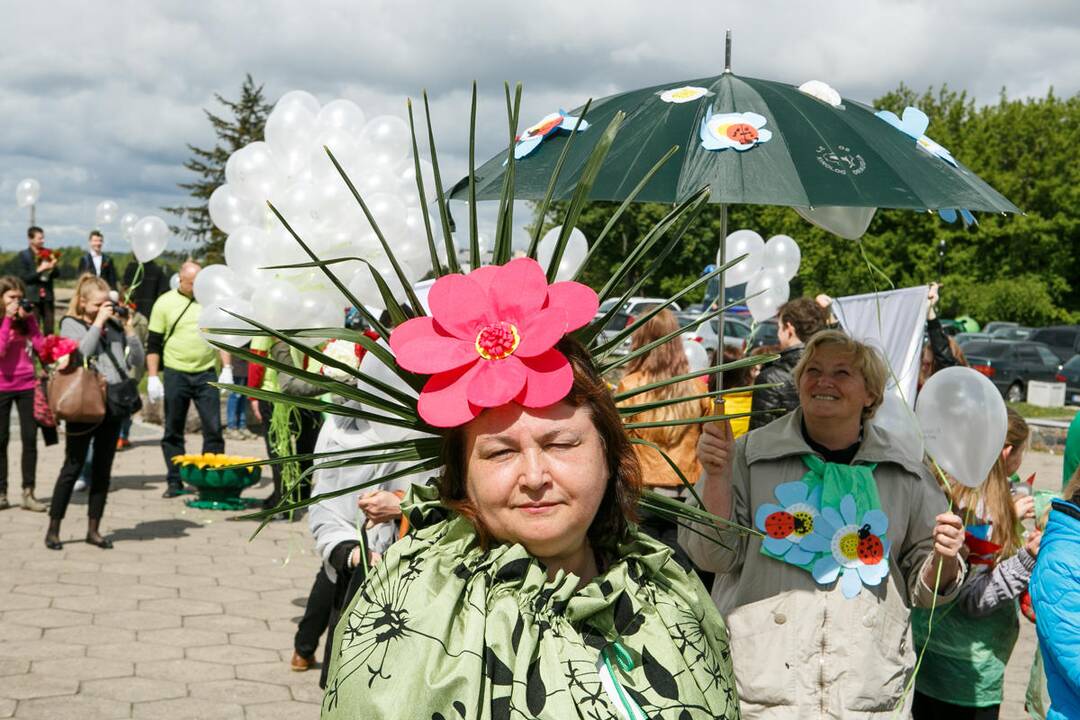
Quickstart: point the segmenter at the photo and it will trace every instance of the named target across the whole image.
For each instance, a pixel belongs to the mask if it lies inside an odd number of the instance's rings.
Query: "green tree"
[[[196,180],[178,185],[189,193],[193,201],[190,205],[164,208],[168,212],[177,216],[180,224],[171,228],[186,239],[195,240],[208,262],[222,262],[225,234],[211,223],[208,208],[208,199],[215,189],[225,183],[225,164],[232,153],[250,143],[262,139],[266,120],[273,106],[265,102],[262,85],[257,85],[248,73],[242,85],[239,98],[232,102],[216,92],[214,96],[227,112],[219,114],[203,109],[217,136],[217,145],[208,149],[187,145],[193,156],[183,166],[198,176]]]
[[[899,210],[880,210],[859,243],[841,239],[807,223],[788,207],[731,206],[728,229],[752,228],[765,237],[782,233],[796,238],[802,250],[802,266],[792,285],[792,296],[826,293],[839,296],[887,288],[883,275],[900,288],[939,279],[943,284],[943,312],[953,315],[967,313],[983,321],[999,319],[1038,324],[1080,319],[1080,165],[1073,154],[1080,143],[1080,94],[1063,100],[1051,92],[1042,98],[1009,100],[1003,90],[998,103],[979,107],[965,93],[943,88],[918,94],[903,85],[875,101],[874,106],[899,113],[908,105],[918,106],[931,118],[928,133],[968,167],[1014,202],[1025,214],[1014,217],[978,213],[979,226],[970,229],[943,222],[936,214]],[[701,213],[681,247],[667,258],[643,290],[646,294],[673,292],[714,262],[720,234],[718,208],[710,205]],[[606,277],[631,246],[668,210],[665,205],[632,204],[583,275],[591,285]],[[578,225],[591,240],[597,237],[618,205],[594,202],[585,208]],[[559,223],[564,206],[557,203],[544,221],[549,226]],[[940,242],[946,243],[943,262],[938,263]]]

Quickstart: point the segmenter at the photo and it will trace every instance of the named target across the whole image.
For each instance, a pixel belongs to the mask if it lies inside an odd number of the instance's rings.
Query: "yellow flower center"
[[[839,542],[839,549],[841,554],[848,560],[854,560],[858,557],[859,535],[856,533],[848,533],[841,538]]]
[[[484,327],[479,331],[475,343],[476,350],[481,357],[487,360],[501,360],[511,355],[516,349],[520,343],[520,336],[516,327],[508,322],[501,321]]]

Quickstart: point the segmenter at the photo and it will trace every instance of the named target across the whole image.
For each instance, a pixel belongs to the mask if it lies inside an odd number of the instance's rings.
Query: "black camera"
[[[24,298],[19,300],[19,306],[23,311],[27,313],[31,313],[34,309],[34,304]]]
[[[115,316],[126,319],[130,313],[130,308],[121,305],[114,304],[113,308]]]

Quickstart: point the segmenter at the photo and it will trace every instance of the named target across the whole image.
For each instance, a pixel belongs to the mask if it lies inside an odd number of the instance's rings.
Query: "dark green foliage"
[[[1080,166],[1074,155],[1080,144],[1080,94],[1064,100],[1049,92],[1046,97],[1010,101],[1003,92],[998,103],[978,108],[966,94],[943,88],[918,95],[904,85],[874,102],[875,107],[901,113],[907,105],[916,105],[931,117],[928,133],[959,160],[1024,210],[1025,215],[1005,217],[979,213],[979,227],[965,230],[960,223],[948,225],[935,214],[898,210],[879,211],[862,241],[867,257],[899,287],[941,280],[943,315],[969,314],[980,320],[1011,320],[1034,325],[1080,319]],[[788,207],[732,206],[729,217],[729,229],[752,228],[766,237],[783,232],[798,240],[803,254],[801,271],[792,285],[792,296],[825,293],[838,296],[884,289],[885,281],[868,269],[858,244],[834,236],[807,223]],[[701,275],[706,265],[714,263],[719,239],[719,207],[707,206],[678,247],[641,290],[646,295],[669,296]],[[639,240],[670,210],[666,205],[633,204],[624,213],[579,279],[599,288]],[[616,203],[589,203],[576,224],[592,240],[598,236],[617,207]],[[545,227],[561,223],[566,202],[553,204],[544,220]],[[939,273],[939,241],[946,241],[943,272]],[[700,299],[701,291],[687,301]]]
[[[200,148],[187,144],[193,155],[183,166],[197,175],[199,179],[178,185],[192,196],[192,205],[162,208],[167,212],[176,215],[180,224],[170,229],[187,239],[193,239],[198,243],[207,263],[222,262],[225,234],[212,224],[208,210],[208,199],[215,189],[225,182],[225,164],[231,154],[249,143],[263,139],[264,125],[273,105],[265,102],[262,85],[257,86],[249,73],[242,84],[239,99],[232,101],[215,92],[214,98],[229,112],[225,116],[203,109],[218,139],[217,145],[209,149]]]

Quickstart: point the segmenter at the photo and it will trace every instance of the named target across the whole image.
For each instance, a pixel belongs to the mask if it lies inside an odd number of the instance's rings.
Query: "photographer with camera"
[[[42,513],[47,507],[34,497],[37,455],[36,438],[36,423],[34,417],[34,388],[36,380],[33,358],[28,349],[28,342],[36,352],[40,352],[44,339],[33,311],[35,307],[25,297],[25,285],[17,276],[0,276],[0,298],[4,314],[0,326],[0,429],[0,511],[11,506],[7,498],[8,471],[7,450],[10,431],[10,414],[12,403],[17,407],[20,428],[22,484],[22,508]]]
[[[105,416],[98,424],[66,423],[65,459],[56,483],[50,508],[50,522],[44,545],[50,549],[62,550],[59,532],[76,480],[92,443],[93,454],[88,506],[87,543],[106,550],[112,547],[111,541],[101,535],[99,527],[109,487],[112,465],[122,420],[141,406],[137,388],[129,373],[144,362],[144,350],[133,328],[133,313],[127,312],[123,321],[116,314],[117,307],[109,298],[109,286],[103,279],[85,274],[79,279],[67,314],[60,323],[61,335],[79,342],[79,355],[90,363],[105,380],[107,387]]]

